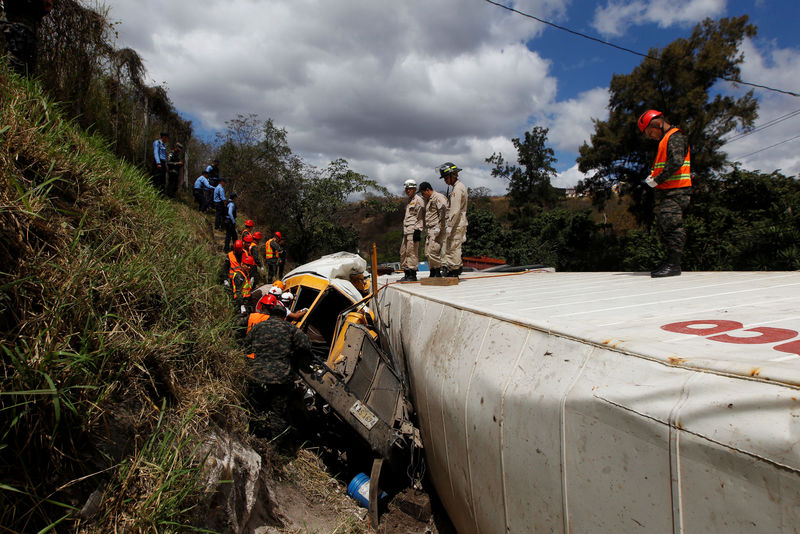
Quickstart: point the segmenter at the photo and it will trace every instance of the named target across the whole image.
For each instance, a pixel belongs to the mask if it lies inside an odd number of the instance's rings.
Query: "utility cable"
[[[753,129],[734,136],[732,138],[725,140],[725,145],[763,130],[769,127],[773,126],[800,114],[800,109],[798,109],[769,121]]]
[[[661,62],[660,58],[636,51],[562,26],[497,2],[490,0],[483,0],[488,3],[520,15],[537,21],[555,28],[589,40],[627,52],[638,56],[656,61]],[[720,76],[720,79],[734,83],[749,86],[780,93],[796,97],[800,97],[799,93],[770,87],[764,85],[747,82],[732,78]]]
[[[774,144],[760,149],[745,155],[733,159],[737,161],[743,160],[751,156],[764,151],[786,143],[794,140],[800,138],[800,134],[793,137]]]

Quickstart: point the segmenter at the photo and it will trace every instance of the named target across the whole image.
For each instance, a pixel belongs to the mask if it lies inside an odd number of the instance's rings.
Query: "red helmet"
[[[277,300],[275,296],[271,294],[265,294],[259,301],[256,306],[256,311],[261,311],[265,306],[269,307],[277,305]]]
[[[254,257],[246,254],[242,261],[243,264],[246,265],[251,266],[255,266],[256,264]]]
[[[638,127],[642,133],[650,124],[653,119],[657,117],[661,117],[663,114],[659,111],[651,109],[645,112],[639,117],[638,122]]]
[[[282,236],[280,232],[278,231],[277,230],[274,234],[276,238],[282,239]]]
[[[246,220],[245,225],[247,227],[254,227],[254,221],[250,220]]]
[[[244,245],[242,240],[236,240],[234,243],[234,251],[242,251]]]
[[[253,236],[249,234],[248,234],[243,237],[243,241],[246,243],[252,243],[253,241]]]
[[[252,234],[253,239],[258,240],[262,239],[263,237],[262,233],[258,231],[257,231]]]

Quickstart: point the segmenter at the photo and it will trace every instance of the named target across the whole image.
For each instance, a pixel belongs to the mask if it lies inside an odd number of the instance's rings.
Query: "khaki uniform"
[[[466,212],[467,208],[467,200],[468,196],[466,186],[460,181],[456,181],[450,194],[447,216],[447,226],[448,230],[445,243],[446,250],[443,262],[446,268],[450,271],[462,268],[462,244],[466,240],[467,222]]]
[[[441,268],[443,258],[442,254],[446,236],[448,202],[446,197],[441,193],[434,191],[425,204],[425,225],[427,236],[425,252],[431,269]]]
[[[419,254],[419,242],[413,241],[413,236],[415,231],[422,231],[424,223],[424,199],[416,193],[409,201],[407,205],[403,222],[403,237],[400,250],[401,262],[401,269],[417,271]]]

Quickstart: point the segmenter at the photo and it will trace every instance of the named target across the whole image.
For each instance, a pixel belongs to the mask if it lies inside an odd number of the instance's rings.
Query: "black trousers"
[[[225,202],[215,202],[215,207],[216,211],[215,222],[214,228],[220,230],[224,229],[224,223],[226,215],[226,206]]]
[[[225,219],[225,228],[226,232],[225,243],[224,248],[225,252],[229,252],[237,239],[239,239],[236,229],[236,225],[228,219]]]

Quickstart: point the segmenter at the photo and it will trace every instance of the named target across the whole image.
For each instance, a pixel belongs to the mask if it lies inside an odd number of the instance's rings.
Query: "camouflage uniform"
[[[670,257],[680,257],[685,244],[686,236],[683,224],[683,216],[690,203],[691,193],[691,186],[671,189],[655,189],[655,207],[659,233]],[[675,133],[669,138],[667,146],[667,161],[662,172],[655,179],[658,184],[665,181],[683,165],[688,148],[688,142],[686,136],[680,131]]]
[[[5,54],[11,67],[20,75],[34,75],[36,71],[37,53],[37,34],[40,21],[52,8],[52,2],[43,0],[2,0],[4,11],[5,20],[0,19],[0,26],[4,35],[5,47]]]
[[[288,408],[288,403],[293,385],[293,368],[300,364],[307,364],[312,356],[311,343],[307,335],[292,324],[272,314],[268,319],[252,326],[245,339],[245,346],[250,376],[248,392],[251,403],[260,414],[254,414],[254,433],[275,437],[281,434],[288,426],[284,418]]]

